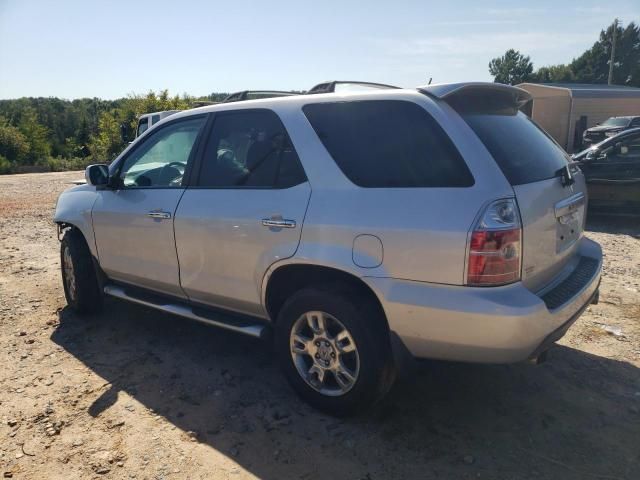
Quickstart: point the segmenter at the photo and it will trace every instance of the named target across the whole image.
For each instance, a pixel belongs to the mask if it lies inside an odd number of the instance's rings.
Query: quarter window
[[[178,187],[182,185],[183,176],[193,147],[198,134],[205,121],[205,117],[197,117],[192,119],[176,121],[151,134],[129,156],[125,158],[119,176],[122,187]]]
[[[286,188],[307,181],[296,152],[284,127],[275,113],[269,110],[262,109],[217,113],[203,158],[198,184],[205,187],[236,188]]]
[[[413,102],[392,100],[376,100],[309,104],[303,107],[303,111],[320,139],[342,172],[355,184],[362,187],[386,187],[390,188],[425,187],[467,187],[473,185],[474,180],[467,166],[450,139],[434,119],[421,107]]]

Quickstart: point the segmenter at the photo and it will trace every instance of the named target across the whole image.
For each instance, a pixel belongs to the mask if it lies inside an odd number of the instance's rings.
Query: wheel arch
[[[272,322],[276,322],[279,311],[290,296],[301,289],[317,285],[325,286],[329,285],[338,289],[352,291],[371,301],[374,306],[379,312],[384,320],[385,326],[388,332],[389,327],[385,312],[378,296],[372,288],[358,276],[343,269],[310,263],[290,263],[277,267],[266,276],[263,291],[263,300],[265,308]]]

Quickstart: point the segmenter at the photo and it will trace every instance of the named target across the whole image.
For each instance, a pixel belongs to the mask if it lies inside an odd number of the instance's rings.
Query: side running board
[[[257,338],[265,338],[268,332],[268,325],[263,325],[258,321],[252,321],[249,319],[239,318],[231,314],[227,315],[221,312],[210,311],[177,302],[172,302],[157,295],[151,295],[140,293],[128,288],[110,284],[104,287],[104,294],[129,301],[152,308],[194,320],[214,326],[240,333]]]

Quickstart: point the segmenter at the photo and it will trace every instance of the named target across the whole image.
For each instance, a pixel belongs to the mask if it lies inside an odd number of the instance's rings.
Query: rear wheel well
[[[296,265],[287,265],[279,268],[272,273],[268,281],[265,298],[266,308],[271,318],[275,322],[280,310],[288,298],[301,289],[311,287],[329,288],[335,290],[349,293],[357,296],[363,301],[369,301],[372,306],[378,310],[381,318],[385,319],[384,326],[388,330],[388,325],[384,311],[378,297],[368,285],[355,275],[333,268],[315,265],[294,264]]]

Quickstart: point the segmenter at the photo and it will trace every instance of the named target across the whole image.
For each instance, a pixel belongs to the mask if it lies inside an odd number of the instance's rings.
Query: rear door
[[[260,316],[265,314],[261,304],[261,283],[265,272],[272,263],[294,255],[298,246],[304,218],[311,191],[298,157],[286,131],[275,112],[267,109],[240,110],[217,113],[202,156],[196,184],[186,190],[176,213],[175,230],[182,288],[192,301]]]
[[[576,170],[570,173],[568,169],[568,154],[528,117],[514,108],[503,107],[494,109],[463,109],[462,115],[490,152],[513,188],[520,211],[523,227],[522,282],[533,291],[541,289],[554,279],[573,257],[584,228],[586,204],[586,188],[583,175]]]

